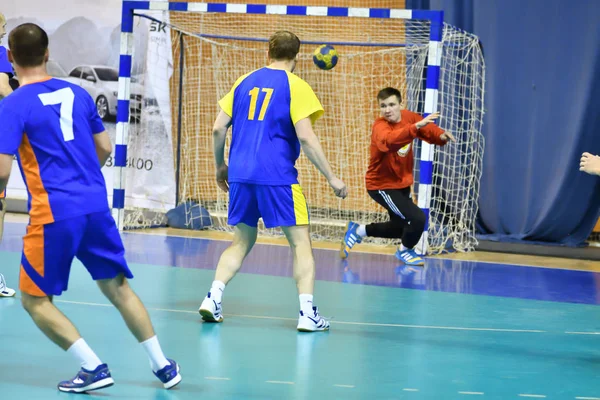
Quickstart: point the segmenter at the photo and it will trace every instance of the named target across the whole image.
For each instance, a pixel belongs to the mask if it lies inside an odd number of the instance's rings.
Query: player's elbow
[[[392,151],[392,147],[394,146],[390,146],[386,141],[382,140],[379,140],[374,142],[375,146],[379,152],[384,153],[386,153]]]
[[[112,150],[109,146],[109,148],[99,148],[97,149],[97,153],[99,157],[99,159],[104,160],[108,159],[109,155],[110,157]]]
[[[112,146],[109,140],[108,142],[104,142],[96,143],[96,149],[99,156],[102,156],[102,158],[110,156],[110,155],[112,151]]]
[[[227,127],[221,126],[214,126],[213,129],[212,133],[214,138],[217,138],[225,136],[227,132]]]
[[[227,130],[231,126],[232,120],[228,114],[221,109],[218,115],[213,126],[213,137],[215,138],[222,137],[226,136]]]
[[[101,165],[105,165],[104,164],[112,152],[112,145],[108,133],[105,131],[94,135],[94,143],[96,150],[97,155],[100,161]]]
[[[316,137],[312,128],[312,124],[309,118],[306,118],[299,121],[295,124],[295,128],[298,139],[302,146],[309,145]]]
[[[299,135],[298,139],[302,147],[309,146],[312,142],[312,137],[308,136],[304,136],[300,137]]]

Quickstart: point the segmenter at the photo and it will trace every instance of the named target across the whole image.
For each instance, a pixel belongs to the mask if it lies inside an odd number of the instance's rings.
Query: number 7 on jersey
[[[39,94],[38,96],[44,106],[60,104],[60,125],[64,140],[69,141],[74,140],[73,123],[73,117],[74,93],[70,87],[68,87],[52,92]]]
[[[251,97],[248,118],[248,120],[254,120],[255,117],[259,94],[261,90],[257,87],[255,87],[248,92]],[[258,118],[258,121],[263,121],[269,104],[273,93],[273,88],[262,88],[262,92],[265,92],[266,94],[262,104]]]

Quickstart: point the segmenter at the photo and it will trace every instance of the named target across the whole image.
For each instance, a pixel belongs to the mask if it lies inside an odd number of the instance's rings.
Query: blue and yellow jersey
[[[104,131],[104,127],[99,117],[93,100],[83,88],[58,79],[50,79],[43,81],[24,85],[0,102],[0,153],[12,155],[16,154],[23,179],[28,191],[28,206],[31,225],[45,224],[64,219],[109,209],[105,183],[96,153],[93,135]]]
[[[0,73],[5,73],[10,75],[8,76],[11,76],[13,71],[12,66],[8,59],[6,47],[0,46]],[[0,199],[2,199],[6,197],[6,190],[0,192]],[[2,97],[0,97],[1,101]],[[1,123],[0,121],[0,125],[1,127]]]
[[[8,59],[6,47],[0,46],[0,73],[4,73],[11,74],[13,73],[13,69],[11,64]]]
[[[289,185],[298,183],[295,163],[300,153],[300,144],[295,131],[295,124],[305,118],[310,118],[313,124],[325,111],[310,85],[289,71],[265,67],[240,77],[235,83],[230,92],[219,101],[220,108],[232,118],[232,138],[229,157],[229,182],[236,182],[269,185]]]

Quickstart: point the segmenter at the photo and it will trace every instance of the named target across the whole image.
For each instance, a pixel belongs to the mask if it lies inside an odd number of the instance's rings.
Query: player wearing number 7
[[[281,227],[292,249],[294,274],[299,295],[300,311],[297,329],[301,331],[321,331],[329,329],[329,322],[320,316],[317,307],[313,306],[313,291],[315,275],[315,266],[309,232],[309,218],[306,200],[298,183],[298,173],[294,165],[302,148],[309,159],[325,177],[338,197],[345,198],[348,193],[345,184],[334,175],[311,125],[325,112],[316,95],[306,82],[292,73],[295,67],[301,41],[292,32],[282,31],[275,33],[269,40],[268,54],[271,64],[240,77],[229,92],[219,102],[220,110],[213,128],[214,153],[217,183],[222,190],[229,191],[228,224],[235,226],[233,242],[223,253],[218,263],[214,283],[198,310],[206,321],[219,322],[223,320],[221,303],[224,287],[236,274],[256,241],[258,220],[262,217],[266,228]],[[232,136],[228,167],[224,162],[225,134],[232,125]]]
[[[50,77],[45,70],[49,55],[47,34],[36,24],[22,24],[9,34],[9,59],[14,65],[22,86],[0,103],[0,191],[4,190],[11,170],[13,155],[16,154],[23,179],[27,187],[30,222],[23,240],[24,247],[21,260],[20,285],[23,306],[47,337],[78,360],[82,368],[74,378],[57,384],[59,390],[69,392],[84,392],[109,386],[114,383],[109,370],[81,337],[76,328],[53,304],[52,299],[67,289],[70,268],[75,256],[82,262],[105,296],[115,305],[131,331],[147,352],[152,370],[168,389],[181,381],[178,364],[164,357],[145,307],[130,287],[126,278],[133,278],[125,259],[123,245],[108,205],[106,186],[101,169],[111,152],[111,143],[99,117],[93,100],[82,87]]]

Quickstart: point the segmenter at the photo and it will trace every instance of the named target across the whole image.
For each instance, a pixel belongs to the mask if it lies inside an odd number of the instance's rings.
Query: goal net
[[[169,51],[161,50],[154,40],[137,40],[134,73],[144,83],[162,81],[170,103],[170,110],[160,109],[159,114],[170,113],[169,122],[157,117],[157,103],[149,100],[143,103],[139,121],[130,131],[128,157],[148,159],[142,152],[151,153],[158,159],[164,154],[173,164],[172,175],[162,176],[163,180],[173,180],[177,205],[185,204],[188,223],[192,224],[200,206],[209,212],[212,222],[211,229],[232,230],[227,224],[228,195],[217,188],[212,148],[212,126],[218,111],[217,101],[226,94],[239,76],[267,65],[267,38],[277,30],[289,30],[298,35],[302,42],[296,73],[310,84],[324,106],[325,114],[313,127],[335,172],[348,186],[349,194],[345,200],[337,199],[325,179],[303,154],[297,162],[300,183],[307,198],[311,219],[311,233],[315,239],[341,241],[348,220],[362,223],[379,222],[389,219],[387,213],[367,195],[364,179],[369,160],[371,125],[379,113],[376,95],[381,88],[392,86],[401,90],[404,108],[423,114],[425,109],[427,67],[430,44],[430,22],[426,20],[282,15],[258,15],[218,12],[138,11],[133,34],[143,37],[159,30],[167,34]],[[483,151],[482,122],[485,66],[478,38],[444,23],[437,107],[441,115],[439,125],[456,137],[457,143],[435,148],[429,205],[429,221],[426,235],[429,255],[447,250],[470,251],[476,246],[475,227]],[[142,207],[126,202],[125,229],[159,224],[167,209],[166,204]],[[328,71],[317,69],[312,60],[314,49],[322,44],[332,44],[340,56],[336,67]],[[414,198],[418,202],[422,143],[416,140],[412,145],[415,163]],[[152,66],[161,63],[172,65],[169,75],[156,76]],[[125,191],[140,182],[133,168],[127,175]],[[267,229],[259,225],[261,235],[281,235],[280,229]],[[371,243],[390,244],[390,240],[368,238]],[[165,148],[164,137],[170,137],[171,148]],[[159,134],[155,127],[157,123],[165,126]]]

